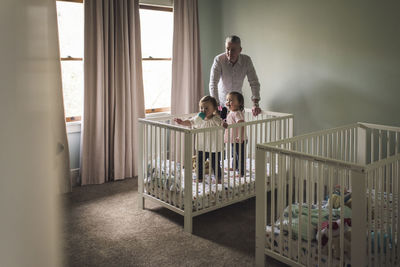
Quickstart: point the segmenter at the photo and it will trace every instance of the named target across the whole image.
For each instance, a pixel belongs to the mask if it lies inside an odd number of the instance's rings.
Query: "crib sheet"
[[[224,160],[224,167],[222,171],[224,180],[220,183],[216,182],[216,178],[214,174],[209,175],[206,170],[203,181],[196,184],[197,175],[196,171],[191,172],[193,180],[192,187],[193,210],[205,208],[215,205],[216,202],[234,198],[244,194],[255,194],[255,161],[247,158],[245,169],[245,175],[241,178],[238,171],[228,170],[228,161]],[[181,169],[181,164],[173,161],[166,160],[157,162],[153,160],[153,162],[148,164],[147,169],[147,176],[144,180],[145,186],[144,185],[145,192],[176,206],[183,206],[184,200],[184,169]],[[267,165],[267,173],[269,173],[269,165]]]

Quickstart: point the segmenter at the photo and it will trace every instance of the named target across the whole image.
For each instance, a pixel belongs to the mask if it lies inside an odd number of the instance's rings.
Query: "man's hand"
[[[179,124],[183,124],[183,120],[182,120],[179,118],[174,118],[174,121]]]
[[[258,116],[262,111],[259,107],[258,105],[254,105],[252,109],[252,112],[253,116]]]

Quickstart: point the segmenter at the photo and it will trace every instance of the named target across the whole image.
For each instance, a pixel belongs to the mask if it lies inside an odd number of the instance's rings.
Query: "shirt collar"
[[[240,53],[237,61],[235,64],[236,66],[236,64],[241,65],[242,61],[242,56]],[[233,66],[233,64],[226,58],[227,61],[229,65]]]

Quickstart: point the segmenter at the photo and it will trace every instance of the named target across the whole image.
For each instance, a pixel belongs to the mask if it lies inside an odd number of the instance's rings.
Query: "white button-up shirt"
[[[238,60],[234,65],[229,61],[224,53],[216,56],[211,69],[209,89],[211,96],[215,97],[219,101],[221,105],[225,106],[226,96],[230,91],[236,91],[242,93],[243,82],[246,74],[250,85],[252,93],[251,100],[260,99],[260,84],[251,59],[249,56],[242,54],[239,55]]]

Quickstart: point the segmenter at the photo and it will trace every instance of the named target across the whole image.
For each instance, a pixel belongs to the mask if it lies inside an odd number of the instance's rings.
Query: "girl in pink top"
[[[245,157],[245,141],[246,139],[245,134],[244,127],[237,127],[226,130],[224,138],[225,143],[231,143],[232,151],[232,166],[234,166],[235,170],[239,170],[242,177],[245,171],[245,165],[244,167]],[[227,95],[225,104],[229,110],[226,120],[227,124],[240,123],[245,121],[244,114],[244,99],[242,94],[238,92],[231,92]]]

